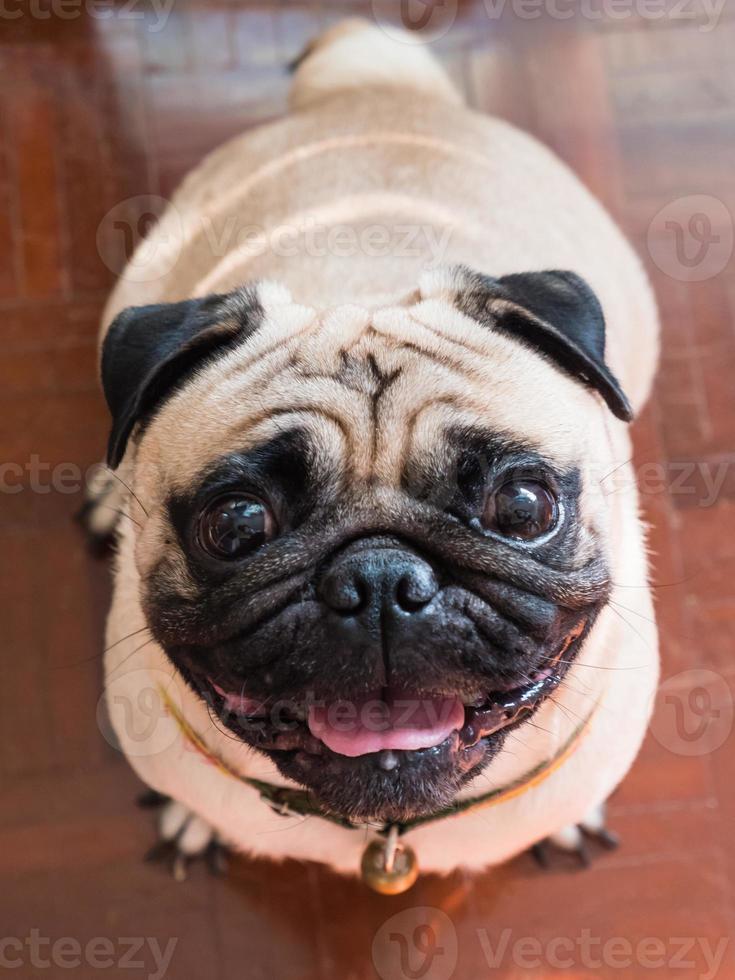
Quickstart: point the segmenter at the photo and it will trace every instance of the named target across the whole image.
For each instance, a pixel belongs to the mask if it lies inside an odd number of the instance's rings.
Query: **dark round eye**
[[[223,560],[238,559],[257,550],[275,534],[275,520],[267,505],[257,498],[243,495],[234,496],[221,497],[209,503],[201,512],[198,520],[197,533],[199,544],[210,556]]]
[[[485,528],[495,530],[504,535],[527,540],[540,536],[552,528],[557,518],[558,509],[554,496],[544,484],[535,481],[518,479],[506,482],[490,494],[486,503],[481,522]]]

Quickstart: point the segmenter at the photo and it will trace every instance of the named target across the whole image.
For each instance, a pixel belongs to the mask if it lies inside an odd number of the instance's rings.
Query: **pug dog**
[[[203,853],[215,840],[245,854],[323,862],[344,873],[357,872],[365,842],[397,830],[427,871],[482,869],[547,840],[580,852],[589,834],[604,834],[604,802],[629,769],[645,733],[658,676],[657,640],[628,429],[648,395],[657,357],[657,313],[642,266],[607,214],[566,167],[539,143],[504,122],[471,112],[427,49],[362,21],[346,21],[313,43],[294,72],[289,115],[227,142],[187,177],[123,274],[105,308],[100,375],[112,418],[107,477],[98,488],[90,526],[99,535],[116,529],[115,583],[105,654],[107,705],[115,737],[139,776],[163,798],[160,833],[184,860]]]

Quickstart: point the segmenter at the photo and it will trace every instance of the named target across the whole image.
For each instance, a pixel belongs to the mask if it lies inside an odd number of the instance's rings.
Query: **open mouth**
[[[242,693],[230,692],[210,679],[204,696],[226,725],[245,740],[276,757],[287,752],[312,766],[318,756],[335,761],[370,761],[387,773],[406,763],[413,763],[425,753],[456,755],[463,771],[471,768],[482,758],[487,744],[493,737],[514,727],[530,717],[559,685],[568,668],[582,629],[567,636],[559,651],[529,676],[525,684],[493,691],[468,703],[456,696],[391,687],[373,691],[358,699],[322,701],[308,698],[258,702]]]

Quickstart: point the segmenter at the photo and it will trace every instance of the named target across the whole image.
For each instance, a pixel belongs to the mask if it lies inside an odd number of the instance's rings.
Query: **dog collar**
[[[507,785],[476,796],[461,799],[431,814],[407,821],[390,823],[376,830],[377,837],[365,848],[361,863],[361,875],[367,885],[382,894],[399,894],[409,889],[418,877],[419,867],[415,852],[403,839],[404,835],[417,827],[437,822],[447,818],[501,804],[517,797],[542,783],[561,767],[574,753],[587,733],[599,702],[597,702],[554,754]],[[255,789],[263,800],[278,814],[284,816],[313,816],[348,829],[364,829],[364,826],[322,810],[307,790],[273,784],[239,773],[207,745],[203,737],[191,726],[165,689],[159,685],[158,689],[166,709],[174,719],[187,742],[208,762],[225,774]]]

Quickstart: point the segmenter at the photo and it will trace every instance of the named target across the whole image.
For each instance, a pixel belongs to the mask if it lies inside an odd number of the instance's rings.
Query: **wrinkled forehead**
[[[305,432],[320,456],[337,458],[354,480],[398,485],[408,462],[438,451],[458,428],[485,431],[535,450],[563,469],[578,462],[590,437],[590,428],[600,425],[589,394],[537,354],[511,339],[486,329],[443,300],[430,299],[410,305],[371,310],[347,305],[322,313],[287,302],[270,307],[264,323],[246,343],[213,361],[168,401],[151,424],[141,447],[141,457],[150,467],[166,470],[159,475],[168,489],[184,489],[221,456],[267,442],[296,426]]]

